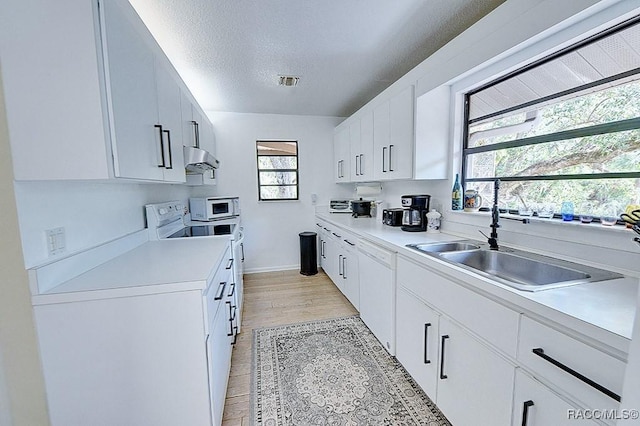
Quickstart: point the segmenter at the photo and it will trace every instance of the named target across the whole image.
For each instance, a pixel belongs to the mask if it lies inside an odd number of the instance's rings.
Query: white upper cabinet
[[[374,167],[374,177],[379,180],[388,179],[389,173],[388,154],[390,135],[390,102],[383,102],[374,109]]]
[[[108,179],[115,178],[156,181],[185,182],[180,90],[188,90],[130,4],[124,0],[101,1],[64,0],[53,2],[42,0],[5,0],[0,6],[0,47],[2,51],[3,81],[10,139],[16,180]],[[72,57],[60,52],[72,52]],[[73,21],[73,25],[60,24]]]
[[[416,101],[415,174],[415,179],[446,179],[448,170],[450,145],[450,86],[445,85],[436,88],[418,97]]]
[[[373,172],[374,134],[374,121],[373,110],[363,112],[360,117],[353,122],[350,126],[351,180],[356,182],[365,181],[370,181],[374,179]]]
[[[374,176],[376,180],[411,179],[413,175],[414,118],[414,88],[412,84],[374,109],[374,130],[373,134],[374,142]]]
[[[212,125],[196,103],[192,101],[186,92],[182,90],[180,103],[182,111],[182,124],[183,146],[197,146],[206,150],[215,157],[216,148],[215,143],[215,137]],[[216,185],[216,170],[213,169],[204,173],[187,173],[186,178],[187,184],[196,186],[205,185]]]
[[[334,133],[334,174],[335,182],[348,182],[351,180],[350,161],[350,127],[344,126]]]
[[[413,177],[413,157],[414,135],[414,86],[409,86],[401,92],[394,96],[390,100],[390,141],[388,153],[389,157],[389,177],[392,179],[409,179]]]
[[[156,82],[158,93],[158,125],[162,127],[158,129],[158,134],[162,136],[161,142],[162,154],[162,159],[164,163],[164,180],[175,182],[185,182],[185,177],[183,143],[183,132],[181,102],[181,91],[180,87],[177,83],[161,64],[157,62],[156,71]]]
[[[349,160],[351,164],[350,167],[350,181],[362,181],[359,164],[361,147],[361,123],[360,119],[355,119],[349,126]]]
[[[114,158],[115,177],[160,180],[164,178],[164,168],[161,132],[155,127],[158,123],[158,99],[155,78],[155,56],[145,40],[137,31],[121,6],[114,2],[106,2],[102,6],[103,19],[105,24],[103,30],[108,88],[109,110]]]

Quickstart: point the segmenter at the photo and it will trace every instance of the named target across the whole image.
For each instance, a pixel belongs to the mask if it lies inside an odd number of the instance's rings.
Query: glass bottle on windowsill
[[[462,188],[459,181],[459,175],[457,172],[456,176],[452,191],[452,210],[458,211],[463,209],[462,198]]]

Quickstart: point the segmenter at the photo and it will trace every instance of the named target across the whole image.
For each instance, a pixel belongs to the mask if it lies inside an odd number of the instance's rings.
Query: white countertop
[[[442,233],[433,235],[425,232],[404,232],[398,227],[389,227],[372,218],[354,218],[346,214],[334,214],[317,212],[317,217],[358,234],[362,238],[371,241],[450,276],[475,291],[540,318],[545,318],[593,338],[626,353],[631,336],[636,310],[636,296],[638,289],[638,280],[634,278],[626,278],[571,286],[534,292],[518,290],[438,259],[405,247],[408,244],[460,240],[465,238]]]
[[[132,296],[158,293],[205,289],[208,281],[216,271],[216,266],[222,261],[229,244],[229,237],[202,237],[198,238],[171,239],[156,241],[149,241],[43,293],[32,297],[32,304],[37,305],[103,298]]]

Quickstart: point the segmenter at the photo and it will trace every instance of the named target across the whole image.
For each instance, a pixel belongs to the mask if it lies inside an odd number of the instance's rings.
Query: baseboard
[[[296,265],[289,265],[272,267],[260,268],[256,268],[244,269],[244,274],[252,274],[269,272],[273,272],[288,271],[293,270],[300,269],[300,264]]]

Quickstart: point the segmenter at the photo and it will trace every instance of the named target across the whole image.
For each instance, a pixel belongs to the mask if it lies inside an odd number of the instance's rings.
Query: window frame
[[[489,177],[471,178],[467,177],[468,169],[468,159],[470,155],[480,153],[565,140],[581,137],[640,129],[640,117],[595,125],[537,136],[523,138],[476,147],[469,147],[469,125],[495,117],[519,110],[524,111],[527,107],[537,105],[575,93],[601,86],[636,75],[640,75],[640,67],[578,86],[572,89],[563,91],[478,117],[470,120],[470,100],[471,96],[488,88],[546,63],[557,59],[570,52],[574,51],[634,25],[640,25],[640,15],[624,21],[517,69],[507,73],[464,93],[463,98],[463,123],[461,159],[461,183],[464,188],[467,183],[500,181],[507,182],[530,181],[590,180],[595,179],[640,178],[640,172],[625,172],[582,174],[564,174],[529,176]]]
[[[272,202],[275,201],[298,201],[300,196],[299,175],[300,164],[299,151],[299,145],[297,140],[283,140],[285,139],[271,140],[262,139],[260,140],[256,140],[256,160],[258,191],[258,201]],[[269,157],[270,155],[259,154],[259,144],[263,142],[275,143],[279,142],[284,143],[294,143],[296,148],[296,155],[282,155],[280,154],[272,156],[285,157],[291,157],[296,158],[296,169],[266,169],[260,168],[260,157]],[[262,184],[260,178],[261,172],[284,172],[286,173],[295,172],[296,177],[295,184],[278,185],[270,184]],[[293,187],[294,185],[296,189],[296,198],[262,198],[261,191],[262,187]]]

